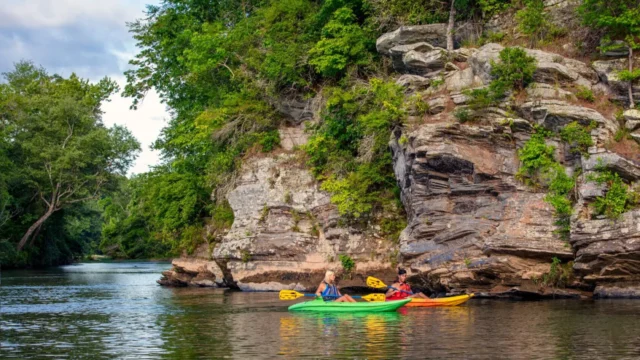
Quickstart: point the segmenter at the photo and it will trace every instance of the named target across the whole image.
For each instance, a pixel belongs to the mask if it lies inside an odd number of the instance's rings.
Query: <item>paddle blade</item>
[[[301,297],[305,295],[301,293],[293,290],[281,290],[279,293],[279,299],[282,300],[294,300],[300,297]]]
[[[386,298],[385,294],[377,293],[379,294],[371,294],[364,296],[362,296],[362,300],[363,299],[370,302],[382,302],[386,300]]]
[[[387,285],[379,279],[369,276],[366,281],[367,286],[374,288],[387,288]]]

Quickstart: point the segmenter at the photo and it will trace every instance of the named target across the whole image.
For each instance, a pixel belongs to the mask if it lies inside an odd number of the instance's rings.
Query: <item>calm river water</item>
[[[343,314],[339,315],[287,313],[288,302],[278,301],[276,293],[243,293],[201,288],[162,288],[155,283],[161,271],[171,267],[165,263],[95,263],[69,266],[46,270],[3,271],[0,286],[0,358],[71,358],[75,359],[152,358],[190,359],[195,358],[337,358],[530,359],[605,359],[638,358],[640,354],[640,301],[562,301],[516,302],[473,299],[463,306],[452,308],[401,309],[398,313],[378,314]]]

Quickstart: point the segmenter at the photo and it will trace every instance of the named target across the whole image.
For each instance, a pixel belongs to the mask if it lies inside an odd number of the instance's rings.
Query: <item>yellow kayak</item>
[[[411,307],[424,307],[447,306],[456,306],[464,303],[474,296],[474,294],[469,294],[463,295],[441,298],[427,299],[416,298],[412,298],[410,302],[404,306]]]

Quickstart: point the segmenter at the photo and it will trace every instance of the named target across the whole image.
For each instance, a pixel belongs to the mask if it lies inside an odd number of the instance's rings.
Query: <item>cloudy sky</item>
[[[118,82],[122,89],[125,83],[123,73],[128,67],[127,63],[136,53],[135,43],[128,31],[126,23],[144,16],[145,4],[158,4],[158,0],[1,0],[0,11],[0,72],[11,71],[14,63],[21,60],[30,60],[46,68],[49,72],[67,76],[74,72],[82,77],[97,81],[107,75]],[[150,165],[158,164],[158,154],[149,149],[150,144],[155,140],[168,118],[164,105],[160,104],[157,94],[151,92],[137,111],[129,110],[131,102],[128,98],[122,98],[119,94],[112,97],[110,102],[102,106],[105,113],[103,120],[107,125],[119,124],[127,126],[141,143],[143,150],[130,173],[146,172]]]

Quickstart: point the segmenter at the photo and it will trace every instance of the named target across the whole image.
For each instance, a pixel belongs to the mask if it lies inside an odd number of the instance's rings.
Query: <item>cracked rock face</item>
[[[336,207],[330,203],[329,195],[320,189],[312,174],[289,153],[248,159],[244,162],[235,188],[228,194],[227,199],[233,210],[235,219],[231,229],[214,248],[212,256],[219,263],[224,262],[223,271],[228,273],[237,287],[244,290],[277,290],[293,288],[301,290],[312,290],[319,284],[328,268],[339,272],[342,268],[338,258],[340,254],[349,254],[357,263],[357,271],[370,271],[389,270],[390,243],[367,232],[341,225]]]
[[[451,123],[427,124],[408,134],[409,142],[403,146],[393,139],[391,144],[394,154],[395,172],[401,186],[403,202],[409,214],[408,226],[401,235],[400,248],[405,264],[421,277],[438,276],[442,285],[452,288],[490,289],[506,281],[517,286],[525,279],[542,274],[548,267],[551,257],[572,258],[571,250],[554,233],[552,208],[543,200],[544,194],[527,190],[515,181],[514,176],[518,169],[514,143],[500,129],[490,126],[462,126]]]
[[[438,48],[424,53],[413,50],[404,54],[402,59],[405,69],[410,73],[430,78],[440,74],[445,69],[446,59],[446,51],[443,49]]]
[[[400,248],[404,266],[409,267],[413,281],[444,287],[453,291],[468,289],[507,294],[537,290],[532,281],[549,271],[552,257],[574,262],[575,287],[595,290],[594,294],[601,297],[640,296],[638,283],[640,271],[640,210],[630,211],[617,221],[591,218],[590,207],[597,197],[606,195],[607,187],[587,180],[599,163],[618,174],[628,182],[640,181],[639,165],[605,148],[621,125],[632,131],[631,136],[640,140],[640,113],[634,110],[625,111],[623,125],[594,109],[580,106],[572,90],[582,86],[626,102],[626,83],[617,81],[616,72],[624,68],[625,60],[596,61],[591,65],[540,50],[524,50],[538,61],[533,83],[527,88],[524,102],[507,101],[495,107],[473,111],[474,123],[461,125],[450,114],[426,115],[422,122],[412,119],[413,128],[396,130],[390,142],[394,157],[394,168],[408,218],[408,227],[401,233]],[[569,243],[555,235],[553,208],[544,200],[545,192],[530,188],[515,179],[520,164],[516,155],[538,125],[557,134],[573,120],[583,125],[598,124],[591,134],[594,144],[589,150],[591,157],[581,157],[570,154],[568,146],[549,138],[548,143],[556,148],[556,157],[570,174],[580,169]],[[498,44],[487,44],[456,59],[469,65],[459,71],[452,67],[445,77],[445,87],[453,104],[460,107],[469,102],[464,90],[487,85],[492,81],[491,68],[503,47]],[[407,52],[403,55],[413,62],[405,61],[404,72],[422,71],[423,77],[440,67],[436,56]],[[402,40],[404,45],[430,40],[415,34]],[[398,36],[398,32],[382,36],[383,42]],[[401,136],[409,140],[400,144]]]
[[[598,136],[601,146],[612,137],[618,129],[618,125],[615,120],[607,118],[597,111],[592,109],[568,103],[562,100],[540,100],[525,103],[520,108],[520,113],[529,118],[539,125],[543,126],[547,129],[557,133],[561,131],[563,127],[572,122],[575,121],[584,126],[588,126],[592,121],[598,124],[600,129],[606,130]]]
[[[571,232],[571,244],[576,250],[576,259],[574,269],[584,276],[585,280],[591,282],[606,283],[630,281],[640,281],[640,210],[635,210],[623,214],[620,219],[613,221],[609,219],[581,219],[577,221]]]
[[[427,25],[403,26],[392,32],[382,35],[376,42],[376,47],[378,52],[385,55],[391,55],[391,49],[399,45],[415,44],[423,42],[436,47],[446,47],[446,24],[430,24]]]
[[[602,297],[639,297],[637,282],[640,278],[640,210],[636,209],[622,214],[620,218],[615,220],[591,216],[590,202],[596,201],[594,197],[582,196],[582,202],[578,204],[577,215],[570,234],[570,242],[575,252],[575,261],[574,270],[583,277],[584,281],[597,285],[594,295]],[[640,181],[640,164],[631,161],[611,152],[592,154],[588,159],[582,159],[585,179],[599,167],[603,167],[618,174],[624,179],[631,183]],[[580,185],[581,194],[588,193],[590,188],[595,188],[601,192],[601,197],[607,190],[605,185],[601,186],[588,181],[583,181]],[[636,281],[635,285],[631,286],[629,282]],[[629,291],[623,290],[630,287]]]
[[[524,49],[527,54],[536,59],[537,64],[537,68],[534,74],[534,81],[541,83],[547,83],[574,84],[590,88],[593,85],[598,82],[598,77],[595,71],[587,65],[579,61],[539,50],[533,49]],[[468,61],[476,74],[487,84],[491,81],[491,72],[492,62],[499,61],[499,54],[504,48],[501,44],[490,43],[483,46],[476,52],[470,56]]]
[[[429,106],[429,111],[411,112],[405,127],[395,129],[389,144],[393,154],[393,165],[408,221],[397,246],[379,238],[375,229],[344,226],[337,211],[308,170],[297,161],[292,150],[306,141],[306,134],[296,126],[280,129],[282,148],[274,153],[245,159],[236,183],[227,197],[236,218],[230,230],[216,242],[202,248],[194,258],[174,260],[175,270],[165,273],[166,284],[196,286],[226,285],[246,290],[315,289],[326,269],[340,270],[339,254],[349,254],[357,263],[356,273],[340,286],[362,286],[365,275],[394,278],[389,255],[399,250],[401,265],[409,269],[410,280],[420,287],[459,292],[478,291],[495,296],[575,296],[580,288],[602,297],[640,297],[640,210],[629,211],[615,221],[592,215],[592,203],[607,193],[607,187],[587,180],[599,165],[618,173],[628,183],[640,182],[640,164],[606,149],[620,125],[626,127],[640,143],[640,112],[631,109],[623,114],[624,124],[576,101],[575,90],[583,86],[626,102],[627,88],[615,75],[625,64],[624,60],[596,61],[591,65],[543,51],[524,49],[538,61],[534,81],[520,96],[488,108],[472,110],[473,121],[460,125],[454,111],[465,107],[469,99],[464,90],[487,85],[491,80],[491,68],[503,46],[489,43],[478,49],[457,49],[451,58],[444,53],[446,24],[401,27],[377,40],[377,51],[391,58],[395,69],[401,73],[397,79],[408,97],[417,92]],[[573,120],[587,126],[593,122],[598,126],[590,134],[595,146],[589,148],[589,157],[577,155],[556,136],[546,141],[555,148],[555,157],[570,175],[576,174],[577,182],[569,242],[557,236],[553,207],[545,201],[545,190],[528,187],[515,178],[519,168],[518,152],[539,125],[557,134]],[[549,271],[553,257],[573,262],[575,279],[570,288],[559,292],[541,289],[537,280]],[[299,119],[317,118],[317,111],[308,111],[313,105],[291,102],[282,107],[296,125]],[[546,5],[568,9],[563,0]]]
[[[624,58],[620,59],[595,61],[591,64],[602,82],[608,86],[611,91],[614,99],[628,105],[628,82],[620,80],[618,73],[620,71],[628,68],[628,61]],[[633,95],[636,99],[640,98],[640,84],[636,83],[633,87]]]

